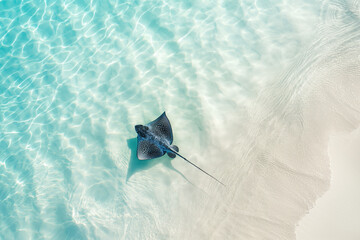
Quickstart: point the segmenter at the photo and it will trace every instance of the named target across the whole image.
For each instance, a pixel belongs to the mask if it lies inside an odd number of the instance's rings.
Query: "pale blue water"
[[[338,30],[358,22],[358,12],[349,10],[355,7],[336,1],[300,1],[296,3],[283,1],[83,1],[14,1],[2,0],[0,7],[0,239],[190,239],[190,232],[197,232],[196,223],[213,224],[212,217],[192,218],[193,212],[207,213],[200,207],[211,201],[209,196],[222,190],[213,182],[179,159],[171,160],[167,156],[154,161],[139,162],[134,155],[136,147],[134,125],[147,123],[166,111],[173,126],[175,141],[183,154],[229,185],[226,196],[230,197],[236,188],[232,181],[239,173],[231,172],[233,162],[246,167],[242,157],[230,157],[234,144],[241,144],[241,137],[254,135],[249,126],[258,119],[266,119],[251,114],[250,110],[267,84],[272,84],[284,71],[297,72],[291,67],[295,59],[304,54],[303,50],[318,40],[320,24],[335,25]],[[305,68],[322,51],[315,48],[309,61],[301,64]],[[216,236],[204,229],[197,237],[204,239]],[[288,91],[296,93],[300,83]],[[229,232],[237,232],[225,224],[224,228]],[[222,211],[217,211],[218,219],[223,218]]]

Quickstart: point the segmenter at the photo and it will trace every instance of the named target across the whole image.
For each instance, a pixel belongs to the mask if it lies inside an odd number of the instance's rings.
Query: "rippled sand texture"
[[[359,1],[292,2],[280,1],[97,1],[70,1],[0,1],[0,238],[5,239],[295,239],[294,226],[316,200],[328,187],[330,174],[327,147],[329,135],[334,131],[349,131],[359,125]],[[165,110],[172,123],[175,140],[182,154],[224,182],[225,188],[180,159],[163,158],[144,162],[138,162],[134,156],[136,134],[133,125],[153,120]]]

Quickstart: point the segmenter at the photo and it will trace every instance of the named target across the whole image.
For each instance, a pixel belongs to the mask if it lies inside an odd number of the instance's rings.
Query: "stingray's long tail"
[[[224,186],[226,185],[224,184],[220,181],[205,171],[190,161],[184,157],[180,155],[180,154],[176,152],[171,149],[170,149],[172,152],[182,158],[189,163],[198,169],[212,178]]]

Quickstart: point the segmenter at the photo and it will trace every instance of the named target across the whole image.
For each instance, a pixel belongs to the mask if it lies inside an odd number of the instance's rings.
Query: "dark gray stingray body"
[[[179,148],[175,145],[171,145],[173,141],[173,137],[171,125],[165,113],[165,112],[155,120],[145,125],[136,125],[135,129],[138,135],[137,138],[137,156],[139,160],[144,160],[156,158],[163,156],[166,152],[171,158],[175,158],[177,155],[197,168],[220,183],[224,185],[224,184],[188,160],[179,154],[178,155]]]
[[[172,146],[173,138],[171,126],[169,121],[164,111],[160,117],[146,125],[136,125],[135,129],[138,134],[137,140],[138,140],[137,156],[139,160],[144,160],[151,159],[163,156],[166,153],[168,153],[170,157],[174,157],[173,151],[178,151],[177,146]]]

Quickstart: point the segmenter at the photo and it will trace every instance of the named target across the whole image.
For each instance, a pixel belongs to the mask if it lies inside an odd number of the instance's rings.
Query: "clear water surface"
[[[0,8],[0,239],[238,239],[282,239],[294,238],[294,225],[328,186],[329,174],[326,161],[305,169],[293,162],[293,157],[280,149],[286,149],[305,159],[297,162],[313,161],[312,155],[306,156],[298,148],[309,139],[296,130],[313,123],[306,120],[307,95],[323,83],[308,76],[322,67],[332,65],[323,59],[336,59],[341,55],[358,53],[351,43],[359,43],[359,6],[357,1],[278,1],[272,0],[250,1],[82,1],[1,0]],[[143,162],[136,159],[135,124],[148,123],[163,112],[167,112],[173,127],[175,142],[182,154],[228,185],[224,188],[182,160],[167,157]],[[355,56],[344,68],[359,63]],[[293,182],[292,186],[278,184],[278,180]]]

